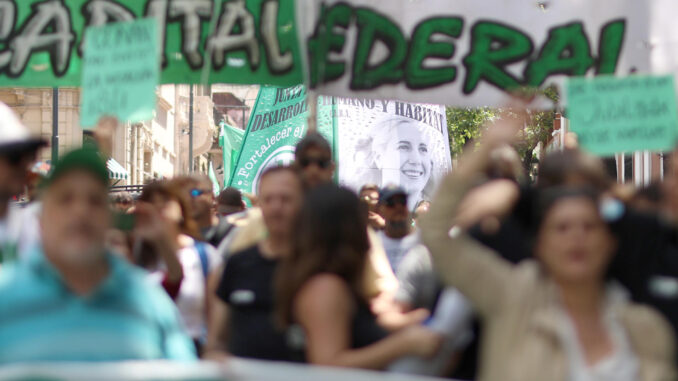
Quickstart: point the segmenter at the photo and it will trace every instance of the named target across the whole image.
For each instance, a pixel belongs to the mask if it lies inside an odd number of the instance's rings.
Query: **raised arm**
[[[502,305],[505,290],[509,289],[510,277],[512,269],[511,264],[498,256],[493,251],[474,240],[465,233],[459,232],[452,238],[449,233],[453,225],[453,218],[458,211],[461,201],[477,176],[487,166],[491,151],[500,145],[512,142],[518,130],[522,127],[524,118],[503,118],[487,128],[478,148],[462,158],[456,171],[443,179],[429,211],[420,221],[422,242],[429,248],[434,262],[434,268],[445,283],[459,289],[482,315],[495,313]]]

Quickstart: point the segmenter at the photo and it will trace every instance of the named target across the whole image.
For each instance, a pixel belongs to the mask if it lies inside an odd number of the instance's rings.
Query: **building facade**
[[[142,185],[154,179],[166,178],[189,172],[189,111],[190,85],[162,85],[157,88],[157,101],[153,119],[136,123],[121,123],[116,126],[111,139],[111,161],[109,161],[109,173],[113,167],[124,172],[124,176],[114,176],[113,185]],[[0,100],[10,106],[33,134],[40,135],[47,141],[52,142],[54,96],[52,88],[0,88]],[[214,121],[214,108],[209,89],[202,86],[194,86],[193,148],[194,170],[206,172],[209,165],[211,151],[216,140],[218,131]],[[80,109],[80,88],[58,88],[58,149],[59,155],[81,146],[88,137],[88,133],[82,130],[79,123]],[[39,161],[51,162],[51,149],[44,149],[40,154]]]

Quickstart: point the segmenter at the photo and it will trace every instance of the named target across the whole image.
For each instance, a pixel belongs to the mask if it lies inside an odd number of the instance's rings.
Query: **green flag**
[[[219,144],[222,150],[224,181],[223,186],[225,186],[230,183],[230,178],[241,147],[245,131],[229,125],[222,121],[220,124],[220,133]]]
[[[259,177],[264,170],[272,166],[292,164],[294,157],[295,145],[306,133],[307,128],[308,110],[306,96],[306,88],[302,85],[286,88],[264,86],[260,90],[253,111],[249,119],[248,126],[240,152],[231,177],[229,185],[239,189],[245,193],[256,193]],[[329,142],[333,142],[335,124],[332,112],[333,106],[330,98],[318,97],[317,123],[318,131],[326,137]]]
[[[216,173],[215,173],[212,162],[210,161],[209,163],[208,176],[212,183],[213,191],[214,195],[217,196],[221,189],[220,188],[219,183],[216,177]]]

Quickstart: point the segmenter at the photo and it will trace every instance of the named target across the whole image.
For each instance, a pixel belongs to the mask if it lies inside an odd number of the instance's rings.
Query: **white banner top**
[[[578,0],[558,1],[494,0],[416,0],[404,1],[382,0],[324,0],[300,2],[301,10],[298,18],[311,64],[309,83],[321,94],[345,97],[365,97],[462,106],[497,106],[506,104],[507,92],[527,87],[544,87],[554,84],[560,86],[565,76],[612,74],[623,76],[637,72],[668,71],[678,69],[675,46],[678,41],[678,29],[668,16],[678,14],[678,2],[671,0]]]

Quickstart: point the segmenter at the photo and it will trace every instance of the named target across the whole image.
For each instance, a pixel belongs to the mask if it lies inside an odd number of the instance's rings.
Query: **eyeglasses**
[[[389,198],[384,202],[387,207],[394,207],[398,205],[405,206],[407,205],[407,197],[402,195],[396,195]]]
[[[320,169],[325,169],[329,167],[331,163],[331,159],[321,158],[302,158],[300,159],[299,160],[299,164],[302,168],[306,168],[313,164],[317,165]]]
[[[200,189],[194,188],[196,189],[192,189],[190,192],[191,197],[195,198],[207,193],[208,192]]]

